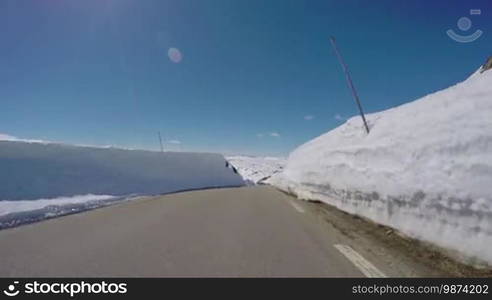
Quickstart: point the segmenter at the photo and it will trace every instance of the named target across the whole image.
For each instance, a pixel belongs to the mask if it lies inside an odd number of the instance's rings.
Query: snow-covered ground
[[[248,184],[252,185],[260,183],[269,178],[274,174],[278,173],[282,170],[284,166],[286,161],[284,158],[276,157],[265,157],[243,156],[230,156],[225,158],[237,169],[239,173]]]
[[[272,177],[268,182],[301,198],[321,200],[348,212],[363,216],[383,224],[391,226],[413,237],[432,242],[438,245],[459,251],[469,258],[478,258],[492,265],[492,70],[483,73],[477,72],[463,82],[404,105],[366,116],[372,129],[368,135],[364,132],[361,117],[353,117],[341,126],[301,146],[290,154],[287,164],[283,172]]]
[[[68,197],[61,197],[50,199],[24,200],[17,200],[13,201],[5,200],[0,201],[0,229],[12,227],[45,219],[68,214],[87,210],[108,205],[126,200],[130,200],[134,198],[130,196],[123,197],[119,197],[108,195],[95,195],[90,194],[86,195],[80,195]]]
[[[86,195],[80,195],[69,197],[61,197],[50,199],[26,200],[22,200],[12,201],[6,200],[0,201],[0,217],[11,213],[15,213],[28,211],[40,209],[50,206],[61,206],[71,204],[79,204],[91,202],[103,201],[113,199],[115,198],[115,196],[105,195],[93,195],[90,194]]]

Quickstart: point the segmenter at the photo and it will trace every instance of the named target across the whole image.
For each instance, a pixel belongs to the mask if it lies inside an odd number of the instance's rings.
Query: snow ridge
[[[353,117],[341,126],[304,144],[290,154],[284,172],[273,177],[269,182],[284,190],[297,194],[300,198],[322,200],[348,212],[360,215],[397,229],[413,237],[432,242],[440,246],[456,250],[470,258],[476,258],[492,264],[492,146],[492,72],[475,73],[463,82],[409,103],[384,111],[367,115],[371,130],[368,136],[363,130],[361,117]]]
[[[225,158],[234,166],[235,166],[247,184],[251,185],[260,184],[262,183],[276,173],[281,172],[286,162],[284,158],[276,157],[264,157],[242,156],[231,156]]]

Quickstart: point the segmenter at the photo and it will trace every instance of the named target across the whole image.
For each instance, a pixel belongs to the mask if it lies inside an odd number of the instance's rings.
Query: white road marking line
[[[367,277],[382,278],[388,277],[378,269],[372,264],[353,249],[349,246],[340,244],[337,244],[333,246],[338,250],[349,260]]]
[[[289,200],[290,204],[299,212],[301,213],[305,213],[305,210],[299,205],[293,201],[291,200]]]

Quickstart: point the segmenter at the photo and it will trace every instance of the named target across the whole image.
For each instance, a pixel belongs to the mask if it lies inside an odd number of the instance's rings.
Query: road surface
[[[127,276],[131,277],[150,276],[230,276],[263,277],[308,276],[344,277],[430,275],[419,266],[399,266],[377,256],[378,249],[368,244],[357,246],[349,236],[320,219],[307,203],[293,198],[270,187],[253,187],[194,191],[141,199],[94,210],[0,231],[0,276],[69,276],[86,277]]]

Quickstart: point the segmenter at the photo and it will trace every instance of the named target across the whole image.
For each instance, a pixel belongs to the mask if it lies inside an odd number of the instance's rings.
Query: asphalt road
[[[108,207],[0,231],[0,276],[71,276],[84,277],[127,276],[131,277],[150,276],[164,277],[169,276],[273,276],[277,277],[294,276],[360,277],[369,276],[381,277],[386,274],[384,262],[367,260],[367,255],[356,252],[344,243],[348,237],[320,222],[313,211],[306,208],[306,204],[265,185],[264,187],[256,187],[194,191],[136,200]],[[391,270],[386,269],[393,276],[400,276]]]

